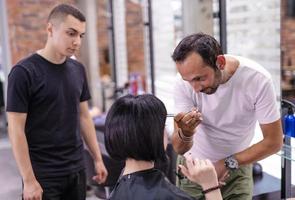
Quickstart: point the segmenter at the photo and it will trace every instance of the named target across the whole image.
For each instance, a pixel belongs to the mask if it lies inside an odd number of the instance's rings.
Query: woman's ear
[[[216,62],[216,66],[217,66],[219,70],[223,70],[225,66],[226,62],[226,60],[224,56],[225,55],[218,55],[217,58]]]

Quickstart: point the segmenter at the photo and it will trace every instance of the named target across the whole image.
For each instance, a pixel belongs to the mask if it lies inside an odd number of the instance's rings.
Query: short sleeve
[[[85,69],[82,65],[82,75],[83,81],[82,92],[80,98],[80,102],[86,101],[90,99],[91,97],[89,90],[87,79]]]
[[[272,82],[270,78],[267,80],[260,83],[260,88],[256,93],[256,105],[255,103],[256,117],[257,119],[260,124],[264,124],[271,123],[279,119],[280,119],[280,114],[278,106],[276,102],[276,97],[274,87]]]
[[[31,95],[31,79],[28,71],[26,71],[23,67],[19,66],[14,66],[16,67],[13,67],[8,77],[7,99],[7,105],[6,110],[9,112],[14,112],[27,113],[28,111],[29,100]]]

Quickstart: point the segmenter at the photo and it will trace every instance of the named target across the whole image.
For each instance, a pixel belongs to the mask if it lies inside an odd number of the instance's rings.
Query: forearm
[[[205,193],[204,195],[206,199],[207,200],[221,200],[222,198],[221,192],[220,190],[220,186],[217,177],[215,176],[210,177],[211,173],[207,172],[207,175],[205,179],[204,177],[201,183],[200,181],[200,184],[204,193]],[[214,170],[213,164],[212,167]],[[201,165],[204,165],[204,161],[203,164]],[[219,189],[218,187],[219,185]]]
[[[172,137],[172,143],[174,150],[177,154],[181,154],[182,155],[188,151],[189,150],[190,150],[193,145],[193,140],[190,142],[185,142],[180,138],[178,134],[177,129],[175,129],[173,134]]]
[[[281,143],[279,141],[275,143],[267,140],[263,140],[251,146],[245,150],[236,154],[235,153],[235,157],[238,161],[239,165],[246,165],[263,159],[279,151],[281,147]]]
[[[186,160],[185,165],[179,165],[179,167],[184,176],[185,176],[191,181],[201,186],[202,188],[202,192],[207,200],[218,200],[222,199],[219,182],[218,181],[216,172],[214,168],[214,166],[211,161],[207,159],[205,160],[201,160],[197,158],[193,158],[192,155],[187,155],[185,156]]]
[[[30,159],[28,146],[26,138],[24,132],[14,132],[10,130],[9,129],[9,134],[10,140],[12,147],[13,153],[18,167],[21,175],[24,182],[30,182],[35,180],[36,178],[33,171],[31,161]]]
[[[222,197],[220,189],[216,190],[215,190],[205,194],[205,196],[206,200],[222,200]]]
[[[263,140],[253,145],[247,149],[243,151],[236,154],[235,155],[235,156],[239,163],[239,165],[244,165],[249,164],[262,159],[266,158],[266,157],[275,153],[281,149],[283,142],[283,135],[282,130],[281,123],[280,119],[272,123],[266,124],[262,124],[260,125],[263,135]]]
[[[93,123],[91,117],[87,115],[88,116],[81,116],[80,118],[81,128],[81,132],[85,142],[92,156],[95,161],[102,161],[102,158],[100,150],[98,145],[95,128]]]
[[[24,130],[25,130],[25,126],[27,114],[23,113],[7,112],[8,126],[8,132],[13,152],[20,173],[24,182],[26,182],[35,181],[36,179],[33,171],[31,162],[29,154],[29,149],[28,144]]]

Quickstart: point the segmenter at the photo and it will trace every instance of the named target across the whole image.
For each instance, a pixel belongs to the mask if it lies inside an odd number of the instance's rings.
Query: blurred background
[[[87,20],[87,29],[81,50],[74,56],[86,67],[92,98],[90,103],[92,112],[98,132],[103,125],[103,117],[114,100],[122,95],[129,93],[135,94],[152,93],[162,99],[166,106],[169,113],[173,113],[172,87],[176,73],[176,68],[171,57],[174,48],[183,37],[191,33],[202,32],[215,36],[221,43],[224,53],[244,56],[253,59],[263,65],[271,74],[274,81],[277,96],[278,106],[281,106],[281,97],[295,102],[295,1],[291,0],[150,0],[70,0],[66,1],[48,0],[0,0],[0,115],[1,119],[0,124],[0,199],[20,199],[21,191],[21,181],[11,151],[6,128],[6,121],[4,112],[6,83],[8,73],[13,65],[23,58],[33,53],[44,46],[46,39],[46,20],[50,11],[56,4],[64,2],[74,4],[84,12]],[[292,196],[291,184],[295,182],[292,167],[292,156],[287,156],[289,171],[282,177],[282,168],[283,158],[281,154],[272,156],[260,162],[262,166],[264,175],[259,178],[255,190],[255,195],[262,198],[264,194],[276,193],[276,197],[283,191]],[[167,130],[168,142],[173,128],[173,122],[168,120]],[[253,143],[257,141],[262,137],[258,127]],[[288,189],[281,190],[282,181],[287,183]],[[98,199],[97,195],[90,194],[88,198]],[[293,150],[291,141],[289,149]]]

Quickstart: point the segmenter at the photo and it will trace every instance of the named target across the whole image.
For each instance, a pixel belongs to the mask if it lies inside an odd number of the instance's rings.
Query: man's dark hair
[[[189,54],[193,53],[193,52],[198,54],[203,58],[204,62],[214,69],[217,69],[216,63],[217,57],[218,55],[222,55],[223,53],[221,48],[219,44],[216,40],[216,39],[209,35],[202,33],[196,33],[198,34],[193,34],[186,37],[178,44],[173,53],[172,58],[175,62],[181,62],[185,60]]]
[[[139,95],[140,96],[127,95],[116,100],[107,114],[105,126],[106,127],[105,134],[105,144],[107,151],[111,157],[117,160],[125,160],[128,158],[132,158],[136,160],[153,161],[160,160],[165,161],[166,157],[164,147],[164,131],[167,112],[164,103],[153,95],[149,94]]]
[[[60,4],[53,8],[48,17],[47,22],[51,22],[49,21],[57,19],[58,20],[63,20],[69,15],[71,15],[77,19],[82,22],[84,22],[86,21],[85,17],[81,11],[77,8],[72,5],[68,4]]]

